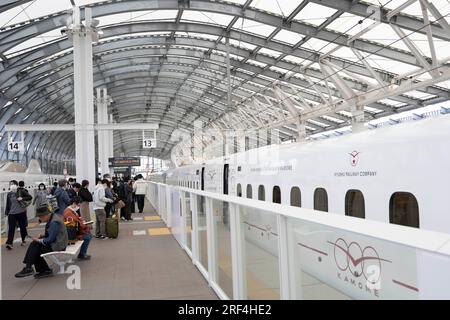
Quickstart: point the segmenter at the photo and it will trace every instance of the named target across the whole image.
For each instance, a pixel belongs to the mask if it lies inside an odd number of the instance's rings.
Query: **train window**
[[[314,193],[314,210],[325,211],[323,212],[328,212],[328,198],[326,190],[323,188],[317,188]]]
[[[345,201],[345,214],[348,216],[356,217],[365,219],[365,203],[363,193],[359,190],[350,190],[346,192]]]
[[[273,198],[272,202],[275,203],[281,204],[281,191],[279,186],[274,186],[273,191]]]
[[[260,185],[258,188],[258,200],[266,201],[265,200],[265,189],[263,185]]]
[[[238,197],[242,197],[242,193],[241,184],[238,184],[237,187],[237,195]]]
[[[391,196],[390,201],[390,223],[412,227],[419,228],[419,210],[418,203],[416,198],[413,194],[406,192],[396,192]]]
[[[199,189],[199,182],[197,180],[196,185],[196,189]]]
[[[248,183],[246,192],[247,198],[252,199],[252,186],[249,184]]]
[[[300,207],[301,207],[301,192],[299,187],[293,187],[291,190],[290,198],[290,202],[291,206]]]

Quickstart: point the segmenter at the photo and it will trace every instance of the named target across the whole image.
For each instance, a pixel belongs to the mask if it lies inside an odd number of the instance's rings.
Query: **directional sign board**
[[[141,159],[138,157],[115,157],[113,158],[109,158],[109,166],[112,167],[122,167],[137,166],[141,166]]]
[[[156,143],[157,145],[156,139],[155,139],[145,138],[147,139],[143,139],[143,148],[146,149],[151,149],[156,148]]]

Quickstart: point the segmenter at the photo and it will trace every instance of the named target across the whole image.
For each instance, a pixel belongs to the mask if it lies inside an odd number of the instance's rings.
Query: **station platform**
[[[181,248],[155,210],[146,199],[144,214],[134,213],[132,222],[120,221],[119,238],[102,240],[93,238],[89,247],[88,253],[92,256],[90,261],[75,261],[75,265],[80,266],[81,276],[81,289],[68,289],[66,283],[70,274],[56,274],[52,277],[36,280],[33,276],[19,279],[13,275],[24,267],[22,261],[28,246],[21,247],[20,243],[14,243],[14,249],[9,251],[2,245],[1,252],[2,261],[1,298],[6,300],[11,299],[61,299],[65,300],[76,299],[117,300],[156,299],[209,300],[218,298],[191,260]],[[36,223],[30,223],[29,234],[35,236],[43,231],[43,226]],[[16,238],[21,236],[16,231]],[[5,242],[2,236],[2,244]]]

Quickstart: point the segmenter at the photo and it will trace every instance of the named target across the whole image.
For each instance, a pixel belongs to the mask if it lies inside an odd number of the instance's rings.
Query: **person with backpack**
[[[58,187],[56,190],[54,195],[56,196],[58,207],[55,213],[58,214],[62,215],[65,209],[68,205],[70,200],[69,196],[67,192],[68,186],[67,180],[63,179],[62,179],[58,181]]]
[[[80,205],[80,213],[82,218],[86,221],[90,221],[91,219],[89,204],[89,202],[92,202],[93,200],[92,194],[89,190],[89,181],[87,180],[83,180],[81,186],[81,188],[79,192],[79,197],[80,197],[82,201]]]
[[[35,207],[35,211],[38,208],[49,205],[48,204],[48,198],[47,200],[48,193],[46,187],[44,183],[40,183],[38,186],[38,190],[36,192],[32,203]]]
[[[19,188],[19,183],[15,180],[10,180],[10,190],[7,195],[6,207],[5,214],[8,218],[8,237],[6,243],[6,247],[9,251],[13,249],[13,245],[15,230],[17,224],[19,225],[22,241],[21,246],[25,245],[26,242],[25,239],[28,235],[26,227],[27,227],[27,206],[31,204],[32,197],[24,187]]]

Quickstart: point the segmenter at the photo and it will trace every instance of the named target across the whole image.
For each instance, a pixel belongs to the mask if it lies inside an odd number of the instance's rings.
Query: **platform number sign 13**
[[[143,139],[143,148],[145,149],[149,149],[156,148],[156,139]]]
[[[8,144],[8,151],[11,152],[17,152],[24,151],[24,145],[23,141],[10,141]]]

